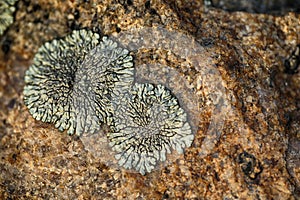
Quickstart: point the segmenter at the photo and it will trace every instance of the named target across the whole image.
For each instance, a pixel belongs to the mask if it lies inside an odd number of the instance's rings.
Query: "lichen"
[[[138,171],[142,174],[152,171],[158,162],[162,162],[166,160],[167,154],[170,154],[173,149],[179,153],[183,153],[184,149],[190,146],[194,138],[190,125],[188,121],[186,112],[181,108],[176,97],[172,94],[170,90],[161,85],[155,85],[147,83],[143,84],[136,83],[131,90],[130,90],[120,98],[116,98],[113,102],[115,112],[114,115],[115,125],[112,132],[108,133],[108,137],[110,141],[110,145],[115,152],[119,165],[123,166],[128,169],[134,169]]]
[[[75,121],[76,127],[75,127],[77,135],[81,135],[83,133],[94,133],[100,131],[100,124],[104,123],[109,126],[113,125],[113,109],[111,103],[112,95],[114,91],[126,91],[132,84],[134,77],[133,59],[129,54],[128,50],[119,46],[117,43],[105,36],[102,39],[98,45],[87,53],[81,67],[76,71],[75,82],[73,92],[73,99],[75,111]]]
[[[105,134],[100,125],[105,124],[109,145],[115,153],[115,157],[119,165],[129,169],[134,169],[142,174],[150,172],[161,162],[165,161],[171,152],[183,153],[185,148],[191,146],[194,138],[193,123],[189,122],[186,111],[180,106],[180,102],[171,90],[161,84],[137,83],[135,79],[133,59],[128,50],[106,36],[101,39],[98,34],[85,30],[78,30],[61,39],[55,39],[41,46],[35,56],[32,64],[25,74],[24,101],[30,112],[35,119],[54,124],[61,131],[68,130],[69,134],[76,134],[84,137],[93,133]]]
[[[113,88],[122,86],[131,85],[133,80],[133,67],[132,58],[129,54],[128,50],[118,47],[117,43],[106,37],[99,42],[99,35],[90,31],[84,30],[72,31],[72,33],[64,38],[45,43],[38,51],[34,58],[34,62],[25,74],[24,101],[30,112],[35,119],[47,122],[54,123],[56,128],[62,131],[67,129],[69,134],[75,133],[80,136],[83,133],[93,133],[99,130],[101,123],[112,124],[112,109],[110,99]]]
[[[15,9],[14,5],[17,0],[1,0],[0,3],[0,36],[4,33],[7,28],[13,23],[14,17],[13,19],[13,14],[15,10]]]
[[[125,48],[119,47],[117,43],[107,37],[103,37],[103,38],[99,45],[95,48],[88,54],[84,63],[83,64],[84,67],[82,71],[83,73],[87,74],[89,80],[92,84],[92,90],[95,95],[95,101],[96,105],[94,106],[95,112],[98,118],[103,122],[109,126],[113,124],[113,109],[111,103],[113,96],[121,95],[122,91],[126,91],[130,88],[133,83],[134,79],[134,73],[133,58],[129,55],[129,51]]]

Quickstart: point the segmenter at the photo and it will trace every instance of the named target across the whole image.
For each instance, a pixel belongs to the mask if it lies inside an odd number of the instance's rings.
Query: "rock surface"
[[[292,12],[281,15],[253,14],[242,12],[228,12],[191,1],[179,0],[162,1],[106,0],[101,3],[94,1],[34,1],[27,0],[18,2],[14,22],[0,39],[0,199],[53,199],[203,199],[300,199],[300,163],[299,159],[300,143],[300,81],[299,58],[295,50],[300,41],[300,15]],[[151,72],[152,65],[169,66],[182,76],[196,96],[197,102],[196,114],[197,130],[192,147],[156,170],[144,176],[138,173],[126,170],[115,165],[109,149],[99,149],[98,138],[88,145],[83,139],[60,132],[52,125],[33,120],[23,102],[24,74],[32,62],[35,53],[44,42],[64,36],[74,29],[88,28],[104,35],[111,35],[122,40],[122,33],[140,35],[138,43],[123,36],[124,45],[131,45],[137,68],[145,63],[150,71],[148,77],[151,81],[157,72]],[[180,82],[171,81],[172,89],[182,91]],[[137,76],[147,74],[145,69],[137,72]],[[154,31],[149,34],[143,31],[145,27]],[[183,102],[189,101],[183,95]]]

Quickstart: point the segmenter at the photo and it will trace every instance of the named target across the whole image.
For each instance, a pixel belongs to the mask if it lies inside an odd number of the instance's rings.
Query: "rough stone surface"
[[[287,74],[285,60],[290,58],[299,43],[300,16],[292,12],[281,15],[255,14],[240,12],[229,12],[205,6],[201,1],[197,2],[184,0],[156,1],[117,1],[105,0],[101,4],[96,1],[35,1],[26,0],[18,2],[14,22],[0,39],[0,199],[169,199],[299,199],[300,194],[299,183],[300,178],[299,149],[300,75],[297,69]],[[191,56],[179,55],[162,48],[152,49],[137,49],[134,53],[136,64],[148,63],[165,65],[177,70],[183,76],[199,99],[198,129],[192,146],[172,162],[144,176],[107,163],[87,149],[80,138],[61,133],[52,125],[37,121],[32,118],[23,102],[24,73],[31,64],[34,56],[40,46],[47,41],[63,36],[77,28],[88,27],[105,35],[116,35],[134,28],[158,26],[190,36],[202,46],[204,64]],[[158,37],[156,44],[165,44],[162,38]],[[208,74],[202,73],[206,66],[211,66],[207,69]],[[184,45],[189,48],[193,46],[191,42]],[[211,93],[219,90],[222,93]],[[147,45],[151,46],[153,41]]]
[[[261,1],[253,0],[206,0],[207,4],[230,11],[243,11],[259,13],[273,13],[273,14],[277,13],[277,14],[286,12],[291,11],[299,12],[300,10],[300,2],[298,1],[286,0],[259,0]]]

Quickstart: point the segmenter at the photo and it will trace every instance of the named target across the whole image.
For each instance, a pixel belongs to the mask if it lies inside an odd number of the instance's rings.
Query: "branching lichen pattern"
[[[13,22],[14,18],[13,19],[13,14],[15,10],[14,4],[15,4],[17,0],[1,0],[0,3],[0,37],[4,32]]]
[[[80,136],[83,133],[93,133],[99,130],[101,123],[111,123],[111,113],[110,94],[115,85],[131,85],[133,78],[133,67],[132,58],[129,54],[128,50],[118,47],[117,43],[104,36],[101,42],[98,34],[83,29],[83,30],[74,31],[69,35],[64,38],[45,43],[38,51],[34,58],[33,63],[25,74],[24,101],[30,112],[35,119],[52,123],[61,131],[68,130],[69,135],[75,133]]]
[[[74,31],[69,35],[61,39],[55,39],[42,45],[34,57],[33,63],[25,73],[24,102],[35,119],[54,124],[61,131],[67,130],[68,134],[98,133],[103,123],[110,127],[107,136],[110,145],[120,166],[129,169],[134,169],[142,174],[150,173],[160,162],[166,161],[168,155],[174,151],[181,153],[192,144],[194,137],[186,112],[179,104],[178,100],[171,90],[160,84],[136,83],[134,79],[134,69],[133,58],[128,50],[122,47],[116,42],[105,36],[100,39],[99,34],[84,29]]]
[[[142,174],[152,171],[158,162],[162,162],[166,160],[166,156],[171,153],[172,149],[179,153],[183,153],[184,148],[189,147],[193,141],[194,137],[185,112],[180,106],[176,98],[169,89],[161,85],[145,84],[140,84],[136,83],[131,90],[122,97],[113,101],[115,113],[114,112],[115,126],[112,133],[107,134],[111,145],[116,154],[116,159],[119,160],[118,163],[128,169],[134,169],[138,171]]]
[[[99,35],[86,30],[76,30],[64,38],[52,40],[51,42],[47,42],[39,48],[34,58],[33,63],[26,72],[25,77],[24,98],[25,105],[28,107],[29,111],[35,119],[47,122],[54,123],[56,128],[62,131],[67,129],[69,134],[74,134],[76,126],[76,110],[74,98],[75,94],[74,93],[76,74],[82,64],[86,54],[99,43]]]
[[[95,100],[96,104],[95,109],[96,114],[100,120],[110,126],[113,124],[113,109],[111,104],[111,100],[113,95],[119,95],[121,91],[126,91],[130,88],[133,83],[134,79],[134,73],[133,58],[129,55],[129,51],[125,48],[119,47],[117,43],[107,37],[103,37],[103,38],[99,45],[95,48],[87,55],[84,64],[83,62],[84,70],[81,71],[86,74],[89,80],[93,84],[91,89],[95,95]]]

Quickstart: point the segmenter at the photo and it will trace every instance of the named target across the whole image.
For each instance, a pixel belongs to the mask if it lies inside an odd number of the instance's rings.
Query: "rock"
[[[254,14],[243,12],[230,12],[205,6],[203,2],[177,0],[167,1],[112,1],[106,0],[99,4],[94,1],[41,1],[18,1],[14,22],[0,38],[0,190],[0,199],[30,199],[34,198],[81,199],[192,199],[295,199],[299,197],[299,147],[298,115],[300,108],[300,75],[296,65],[290,65],[293,73],[287,72],[286,60],[291,60],[299,43],[300,34],[299,15],[291,12],[282,15]],[[104,138],[91,137],[86,143],[82,138],[61,133],[52,125],[37,121],[32,118],[23,102],[24,73],[32,63],[32,59],[40,46],[47,41],[65,36],[73,29],[88,28],[102,35],[111,36],[133,52],[138,78],[167,86],[179,96],[182,92],[181,104],[192,111],[191,123],[198,125],[192,146],[180,155],[171,154],[167,163],[159,165],[153,172],[143,175],[119,167],[110,155],[111,150]],[[190,96],[183,93],[185,87],[192,92]]]

